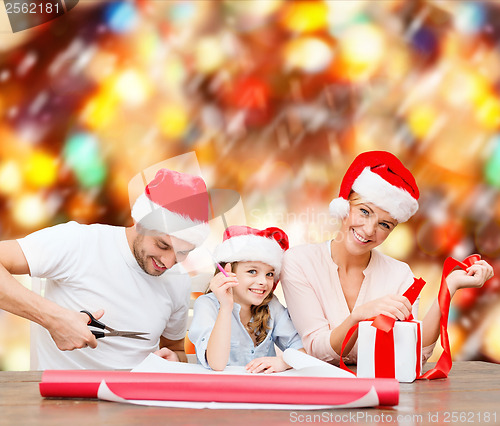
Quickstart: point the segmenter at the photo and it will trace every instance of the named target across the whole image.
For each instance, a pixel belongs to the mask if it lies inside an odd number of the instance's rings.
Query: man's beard
[[[133,246],[133,254],[138,264],[145,273],[152,276],[158,276],[162,275],[164,271],[154,271],[160,273],[152,273],[147,270],[147,257],[145,254],[144,250],[141,250],[140,245],[144,239],[144,235],[138,235],[134,241]]]

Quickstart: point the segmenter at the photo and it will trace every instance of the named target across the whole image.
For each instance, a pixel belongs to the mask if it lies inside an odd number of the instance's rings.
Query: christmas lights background
[[[0,239],[17,238],[43,227],[70,220],[131,225],[128,183],[140,170],[177,155],[195,150],[204,177],[211,186],[234,189],[241,194],[248,226],[281,226],[290,234],[291,244],[322,241],[333,236],[327,205],[336,194],[344,172],[357,153],[375,148],[392,151],[413,171],[421,190],[420,210],[408,223],[399,225],[382,248],[387,253],[410,264],[415,274],[428,282],[421,299],[421,316],[437,293],[442,264],[447,254],[462,258],[477,251],[498,270],[500,247],[500,50],[500,5],[484,1],[250,1],[81,1],[69,13],[46,24],[14,34],[0,33]],[[455,359],[477,359],[500,362],[500,282],[497,276],[479,290],[462,290],[455,295],[450,314],[450,338]],[[28,322],[0,311],[0,369],[29,369]],[[19,277],[28,286],[30,279]]]

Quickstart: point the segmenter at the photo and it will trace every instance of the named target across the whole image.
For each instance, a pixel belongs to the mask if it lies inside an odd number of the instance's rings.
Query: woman
[[[407,298],[402,295],[413,282],[414,277],[408,265],[378,252],[375,248],[385,241],[397,224],[407,221],[418,209],[419,190],[412,175],[393,154],[382,151],[373,151],[360,154],[349,167],[342,181],[339,197],[330,203],[330,213],[341,221],[339,233],[333,240],[325,243],[303,245],[288,250],[283,259],[282,285],[291,318],[301,337],[307,353],[321,359],[338,365],[342,343],[347,332],[353,325],[381,314],[400,320],[406,319],[412,313],[416,319],[418,310],[418,300],[411,306]],[[446,280],[451,296],[461,287],[481,287],[493,274],[493,268],[484,261],[477,261],[466,271],[453,271]],[[430,356],[439,334],[440,310],[436,299],[424,319],[422,324],[423,362]],[[354,364],[357,359],[356,333],[344,349],[344,362]]]

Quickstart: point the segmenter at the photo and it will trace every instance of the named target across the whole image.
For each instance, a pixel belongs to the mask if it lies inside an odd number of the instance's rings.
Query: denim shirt
[[[274,295],[269,304],[270,316],[268,333],[264,341],[256,347],[251,337],[240,320],[240,304],[234,303],[231,320],[231,333],[230,354],[227,366],[244,366],[257,357],[276,356],[275,344],[283,351],[288,348],[300,349],[303,347],[301,339],[296,330],[285,307],[284,307]],[[193,319],[189,331],[189,338],[195,346],[198,362],[210,369],[206,359],[206,351],[209,339],[219,311],[220,305],[216,297],[212,292],[198,297],[194,305]]]

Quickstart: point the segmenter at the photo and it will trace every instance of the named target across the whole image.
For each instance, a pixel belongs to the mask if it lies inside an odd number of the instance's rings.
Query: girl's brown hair
[[[273,295],[273,291],[271,291],[262,302],[260,305],[251,305],[250,309],[251,315],[251,319],[248,323],[244,325],[247,331],[255,336],[256,346],[264,341],[270,328],[268,324],[270,317],[269,303],[272,299]],[[238,262],[231,263],[231,271],[235,273]],[[224,269],[227,263],[220,262],[221,267]],[[214,275],[216,275],[220,272],[218,268],[216,268]],[[212,291],[208,288],[207,288],[206,294]]]

